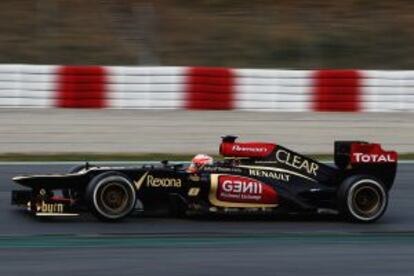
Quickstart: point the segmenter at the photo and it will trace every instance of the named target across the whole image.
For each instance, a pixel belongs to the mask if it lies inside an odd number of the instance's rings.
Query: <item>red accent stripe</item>
[[[361,75],[359,71],[355,70],[319,70],[314,73],[313,78],[315,82],[313,89],[313,101],[314,105],[313,107],[314,111],[338,111],[353,112],[360,111],[361,85]]]
[[[58,80],[57,103],[57,107],[70,108],[102,108],[106,107],[106,93],[107,95],[106,81],[107,75],[104,67],[94,66],[61,66],[58,71]]]
[[[187,85],[185,90],[186,96],[186,102],[185,106],[187,109],[206,110],[226,110],[233,109],[234,105],[233,101],[234,97],[234,76],[232,70],[227,68],[190,67],[187,72]]]
[[[220,146],[220,154],[224,156],[239,157],[266,157],[274,151],[277,146],[276,144],[266,143],[253,142],[247,143],[235,143],[223,142]]]

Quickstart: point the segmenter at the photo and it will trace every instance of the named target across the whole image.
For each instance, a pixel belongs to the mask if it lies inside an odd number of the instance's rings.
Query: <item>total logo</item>
[[[396,162],[396,158],[391,154],[371,154],[357,153],[353,153],[353,161],[357,163],[379,163]]]
[[[233,151],[242,152],[248,152],[259,153],[266,152],[267,150],[267,148],[263,147],[249,147],[237,145],[234,145],[232,148]]]

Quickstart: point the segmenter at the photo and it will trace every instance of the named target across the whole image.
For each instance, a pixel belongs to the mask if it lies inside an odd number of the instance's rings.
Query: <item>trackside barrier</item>
[[[186,109],[211,110],[228,110],[234,108],[234,81],[233,70],[226,68],[213,68],[191,67],[186,70],[186,84],[185,88],[186,98],[185,104]]]
[[[410,112],[414,111],[414,71],[342,70],[295,70],[249,69],[196,67],[139,67],[117,66],[66,66],[3,64],[0,68],[0,107],[77,108],[155,109],[224,110],[279,111],[318,111],[327,112],[334,111],[357,112]]]
[[[354,70],[321,70],[319,71],[315,71],[312,77],[313,81],[313,102],[314,104],[313,109],[317,111],[345,111],[354,112],[362,110],[360,105],[361,101],[360,96],[362,95],[361,88],[361,72]]]
[[[106,107],[107,92],[106,85],[107,81],[106,79],[107,75],[105,67],[92,67],[70,66],[63,66],[58,68],[57,73],[57,96],[56,103],[57,107],[70,108],[102,108]]]

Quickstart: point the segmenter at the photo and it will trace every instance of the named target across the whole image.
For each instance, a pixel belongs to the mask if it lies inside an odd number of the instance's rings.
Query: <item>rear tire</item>
[[[387,208],[388,202],[388,193],[384,185],[378,180],[370,176],[358,175],[347,177],[341,185],[338,191],[338,196],[340,211],[345,218],[355,222],[368,223],[376,221],[383,215]]]
[[[98,219],[106,221],[118,221],[123,219],[129,215],[133,211],[136,201],[136,194],[135,189],[131,182],[123,175],[115,172],[107,172],[93,178],[86,188],[86,200],[91,211]]]

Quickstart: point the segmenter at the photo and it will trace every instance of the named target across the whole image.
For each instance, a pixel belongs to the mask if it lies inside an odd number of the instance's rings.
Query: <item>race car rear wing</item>
[[[374,143],[370,143],[362,141],[335,141],[335,155],[334,157],[336,165],[341,168],[346,168],[350,164],[367,164],[390,163],[397,163],[398,156],[397,152],[393,151],[387,151],[383,150],[380,144]]]
[[[398,157],[397,151],[387,151],[383,149],[379,143],[371,143],[363,141],[335,141],[334,152],[334,158],[335,164],[339,169],[349,171],[353,173],[369,173],[379,178],[388,186],[392,185],[396,172]]]

